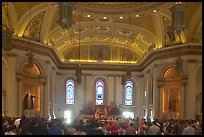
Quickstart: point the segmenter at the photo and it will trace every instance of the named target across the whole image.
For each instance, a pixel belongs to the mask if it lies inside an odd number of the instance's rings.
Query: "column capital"
[[[137,75],[138,78],[141,78],[145,76],[142,74]]]
[[[55,72],[57,73],[55,74],[60,76],[64,74],[61,72]]]
[[[8,55],[7,53],[8,57],[16,57],[18,55],[15,53],[8,53]]]
[[[40,84],[41,84],[45,85],[46,81],[47,80],[41,79],[40,80]]]
[[[16,71],[16,79],[21,81],[23,77],[22,74],[22,72],[20,71]]]
[[[52,67],[52,71],[55,71],[57,69],[54,67]]]
[[[46,77],[45,76],[41,76],[40,75],[39,80],[41,84],[45,84],[46,82]]]
[[[198,61],[195,59],[187,59],[186,61],[189,63],[196,63]]]
[[[145,74],[147,74],[151,71],[149,69],[145,71]]]

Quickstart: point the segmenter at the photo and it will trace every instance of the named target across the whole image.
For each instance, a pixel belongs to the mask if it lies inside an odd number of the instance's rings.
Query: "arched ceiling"
[[[69,4],[73,7],[73,21],[76,23],[69,29],[62,29],[57,22],[59,18],[59,7],[57,2],[7,2],[9,3],[2,2],[2,24],[8,24],[15,30],[14,34],[20,37],[29,38],[55,48],[59,58],[63,61],[97,61],[107,61],[111,62],[124,63],[124,61],[131,61],[131,63],[138,63],[146,56],[148,52],[161,48],[163,44],[167,41],[166,34],[166,29],[171,23],[171,7],[176,3],[170,2],[73,2]],[[202,2],[186,2],[186,21],[188,38],[188,42],[202,43]],[[6,16],[7,4],[8,4],[8,17]]]

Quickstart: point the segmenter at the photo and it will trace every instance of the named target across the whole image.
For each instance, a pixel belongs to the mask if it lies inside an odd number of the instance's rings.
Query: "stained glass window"
[[[103,101],[104,89],[104,85],[103,81],[99,80],[96,82],[96,105],[103,105]]]
[[[125,87],[125,105],[132,105],[132,99],[133,87],[133,83],[131,81],[127,81]]]
[[[72,80],[67,80],[66,85],[66,104],[74,104],[74,81]]]

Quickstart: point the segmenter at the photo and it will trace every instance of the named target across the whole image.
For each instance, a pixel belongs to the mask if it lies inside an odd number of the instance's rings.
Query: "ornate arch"
[[[63,78],[63,82],[66,83],[68,79],[69,80],[70,79],[74,81],[75,84],[76,82],[76,76],[72,75],[67,75]]]
[[[15,35],[17,35],[22,36],[24,32],[24,31],[29,23],[30,21],[30,10],[28,10],[20,19],[18,22],[17,26],[16,24],[16,28]],[[32,14],[31,15],[31,21],[36,16],[42,12],[46,11],[48,8],[52,7],[49,3],[45,2],[42,2],[44,3],[38,5],[35,7],[31,9]]]
[[[8,64],[6,60],[2,57],[2,62],[5,63],[6,67],[7,68],[8,68]]]
[[[91,83],[96,83],[97,80],[102,80],[104,83],[104,85],[108,85],[108,81],[106,77],[104,76],[97,76],[93,78]]]
[[[33,61],[33,62],[38,68],[40,72],[40,75],[43,75],[44,73],[43,69],[42,68],[42,67],[38,61],[34,60]],[[24,67],[27,63],[25,59],[24,61],[22,61],[20,66],[20,70],[23,70]]]
[[[164,78],[169,78],[177,76],[176,70],[176,66],[175,65],[171,65],[166,67],[162,70],[161,77]]]

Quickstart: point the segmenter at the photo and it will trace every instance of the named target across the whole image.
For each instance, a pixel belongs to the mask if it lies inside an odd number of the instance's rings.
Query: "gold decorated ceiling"
[[[55,48],[59,58],[63,61],[74,61],[95,62],[124,63],[128,62],[137,64],[151,51],[161,48],[164,43],[168,41],[167,36],[166,27],[171,24],[171,6],[176,3],[170,2],[75,2],[71,3],[74,12],[73,19],[75,23],[69,30],[61,29],[57,23],[59,16],[59,8],[57,2],[11,2],[5,3],[2,3],[2,24],[9,24],[15,31],[14,35],[34,40]],[[185,2],[186,7],[186,14],[187,34],[188,42],[202,43],[202,3],[196,2]],[[8,3],[8,13],[9,19],[6,15],[7,5]]]

